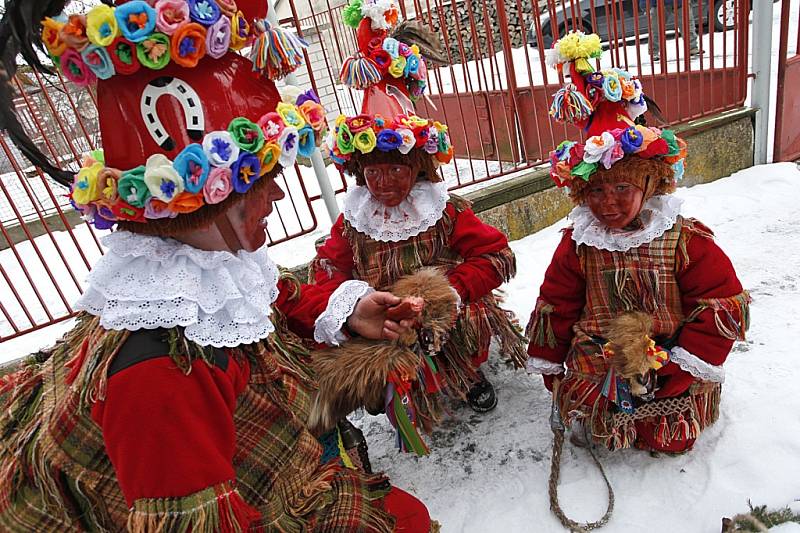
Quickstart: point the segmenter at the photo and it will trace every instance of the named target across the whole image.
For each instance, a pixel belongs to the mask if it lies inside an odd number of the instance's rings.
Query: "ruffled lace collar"
[[[642,227],[633,230],[611,229],[599,222],[587,206],[579,206],[573,209],[568,217],[573,223],[572,239],[578,244],[585,244],[600,249],[611,251],[626,251],[652,241],[661,236],[674,225],[679,214],[683,201],[676,197],[669,195],[660,195],[653,197],[646,201],[639,215]]]
[[[275,329],[269,317],[272,303],[278,298],[278,269],[268,256],[266,245],[254,252],[203,251],[175,240],[118,231],[103,238],[103,243],[109,250],[95,265],[88,277],[88,287],[74,307],[100,317],[100,323],[105,329],[124,330],[183,327],[186,338],[203,346],[234,347],[266,338]]]
[[[387,207],[380,203],[369,191],[366,186],[356,186],[350,189],[344,201],[344,218],[357,230],[368,235],[375,240],[383,242],[398,242],[415,236],[429,229],[441,218],[449,198],[446,182],[433,183],[426,181],[416,183],[407,197],[396,207]]]

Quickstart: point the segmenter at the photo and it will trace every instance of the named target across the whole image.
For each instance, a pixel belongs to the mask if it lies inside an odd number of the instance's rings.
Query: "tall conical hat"
[[[32,28],[40,28],[44,48],[67,80],[79,85],[95,84],[103,151],[90,154],[72,183],[72,203],[99,227],[109,227],[118,222],[147,223],[144,231],[162,234],[203,225],[252,187],[293,164],[297,153],[308,155],[325,131],[324,111],[313,93],[294,94],[284,102],[273,81],[300,66],[305,42],[290,32],[271,27],[265,20],[267,2],[259,0],[187,0],[133,0],[95,6],[88,13],[54,18],[53,9],[41,13],[48,18],[28,21]],[[4,28],[29,12],[11,1],[1,24]],[[251,49],[249,59],[238,52],[248,45]],[[0,44],[26,46],[21,41]]]

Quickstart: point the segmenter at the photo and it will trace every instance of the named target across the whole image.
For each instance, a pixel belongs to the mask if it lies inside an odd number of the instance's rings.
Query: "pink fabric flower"
[[[262,129],[264,136],[267,141],[274,141],[279,137],[285,127],[285,123],[281,117],[277,112],[269,112],[261,117],[256,124]]]
[[[203,188],[203,196],[207,204],[215,204],[221,202],[227,198],[233,189],[231,176],[232,176],[230,168],[214,167],[211,171]]]
[[[155,9],[157,13],[156,28],[161,32],[167,35],[171,35],[181,26],[187,23],[190,17],[188,3],[183,0],[158,0],[155,4]]]

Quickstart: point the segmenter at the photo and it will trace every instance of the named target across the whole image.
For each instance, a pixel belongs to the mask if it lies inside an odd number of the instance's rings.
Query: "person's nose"
[[[285,193],[281,187],[277,183],[276,179],[272,178],[270,183],[268,187],[269,187],[268,201],[275,202],[285,198]]]

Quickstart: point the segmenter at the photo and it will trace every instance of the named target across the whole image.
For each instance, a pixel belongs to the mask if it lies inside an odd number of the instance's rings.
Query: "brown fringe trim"
[[[594,383],[573,377],[565,379],[558,391],[557,402],[564,421],[569,427],[573,420],[583,420],[591,432],[593,440],[605,446],[612,451],[633,446],[637,436],[636,421],[647,421],[653,423],[656,428],[654,437],[666,445],[675,440],[695,438],[706,428],[718,419],[722,385],[710,382],[696,382],[689,389],[688,395],[657,400],[638,406],[633,414],[618,412],[611,412],[604,399],[600,395],[593,404],[586,404],[587,398],[600,387],[600,383]]]
[[[552,349],[556,347],[557,343],[552,327],[551,320],[551,315],[555,309],[553,305],[548,303],[540,297],[537,300],[536,305],[525,331],[525,336],[533,343],[538,346],[544,346],[545,344]]]
[[[506,282],[510,281],[516,274],[516,260],[513,251],[507,246],[506,248],[498,252],[490,254],[484,254],[479,257],[487,259],[492,265],[503,281]]]
[[[288,298],[291,301],[295,301],[299,299],[301,295],[301,282],[297,277],[297,276],[287,269],[281,267],[279,270],[279,280],[285,282],[285,286],[281,289],[290,291]]]
[[[429,532],[432,533],[440,533],[441,531],[441,526],[439,522],[431,519],[430,528]]]
[[[714,314],[715,321],[719,334],[730,340],[745,340],[746,332],[749,328],[750,320],[749,304],[752,300],[747,290],[737,295],[725,298],[700,299],[697,306],[685,320],[685,323],[694,321],[704,310],[711,309]]]
[[[184,497],[176,498],[164,498],[140,499],[135,501],[128,518],[127,528],[130,533],[174,532],[192,531],[193,533],[238,532],[250,531],[250,523],[259,519],[259,514],[251,509],[244,501],[234,487],[233,482],[225,482]]]
[[[609,301],[611,309],[616,312],[645,311],[652,314],[656,311],[659,305],[659,284],[658,271],[640,268],[632,270],[625,268],[611,270],[606,270],[602,272],[605,283],[609,290]]]
[[[694,235],[714,240],[714,235],[712,231],[696,219],[678,217],[682,224],[678,244],[678,248],[679,254],[676,255],[676,262],[675,269],[677,273],[689,266],[690,262],[687,247],[688,243]]]
[[[333,278],[334,272],[339,272],[338,268],[334,266],[331,260],[327,258],[323,258],[316,256],[308,266],[308,274],[307,283],[312,284],[316,283],[316,274],[319,272],[325,272],[328,279]]]

